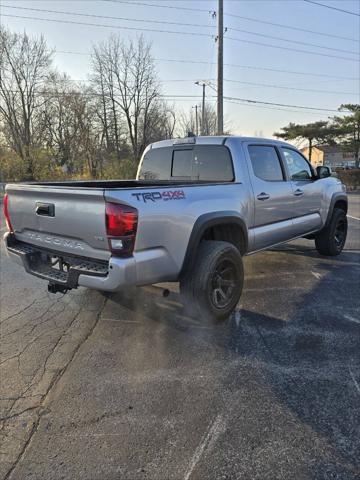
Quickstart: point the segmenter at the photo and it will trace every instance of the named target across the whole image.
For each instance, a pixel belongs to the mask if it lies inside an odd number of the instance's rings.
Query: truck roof
[[[236,139],[242,142],[272,143],[273,144],[285,145],[293,147],[294,146],[283,141],[269,138],[238,136],[224,135],[222,136],[202,136],[171,139],[164,140],[152,143],[149,147],[152,148],[156,148],[167,147],[175,145],[190,144],[210,144],[219,145],[223,144],[226,139]]]

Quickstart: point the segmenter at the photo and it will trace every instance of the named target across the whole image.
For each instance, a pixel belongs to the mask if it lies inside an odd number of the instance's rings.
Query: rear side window
[[[232,160],[228,148],[222,145],[196,145],[191,148],[167,147],[151,149],[146,153],[142,163],[139,175],[139,179],[152,180],[197,180],[213,182],[228,182],[234,180],[234,176]]]
[[[194,161],[195,173],[199,180],[208,181],[234,181],[234,175],[232,161],[229,151],[225,146],[203,146],[196,146],[194,149]]]
[[[278,155],[275,148],[271,146],[261,145],[253,145],[248,147],[250,157],[252,166],[255,176],[266,181],[283,181],[284,179],[283,173]]]
[[[171,152],[169,152],[169,148],[158,148],[156,149],[150,149],[145,155],[142,163],[141,170],[139,174],[139,179],[144,180],[169,180],[171,176]]]

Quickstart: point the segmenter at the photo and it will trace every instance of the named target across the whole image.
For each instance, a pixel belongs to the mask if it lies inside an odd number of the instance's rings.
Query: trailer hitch
[[[58,292],[65,294],[66,293],[70,290],[72,289],[67,287],[66,286],[53,283],[50,282],[48,285],[48,292],[51,293],[55,294]]]

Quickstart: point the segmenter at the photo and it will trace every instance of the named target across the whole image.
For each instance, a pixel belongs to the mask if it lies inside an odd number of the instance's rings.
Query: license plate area
[[[34,275],[47,280],[52,283],[60,284],[68,288],[77,288],[78,284],[78,278],[80,274],[96,276],[106,276],[108,273],[108,262],[80,257],[76,257],[63,255],[59,255],[55,252],[48,251],[17,240],[12,236],[8,241],[8,250],[20,256],[21,256],[25,269],[30,273]]]
[[[35,273],[41,274],[45,277],[57,282],[67,284],[69,279],[69,273],[71,265],[65,261],[63,257],[42,252],[37,252],[31,255],[30,254],[29,263],[30,269]]]

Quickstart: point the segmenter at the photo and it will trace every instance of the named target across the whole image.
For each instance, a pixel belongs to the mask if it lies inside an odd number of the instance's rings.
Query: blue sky
[[[224,26],[228,28],[225,37],[224,63],[242,65],[238,67],[224,65],[224,96],[336,110],[341,103],[360,103],[360,72],[359,57],[360,17],[299,0],[224,0]],[[217,0],[141,0],[130,2],[90,0],[0,0],[1,23],[14,31],[26,31],[33,35],[43,34],[49,45],[57,51],[54,55],[54,66],[78,80],[86,80],[90,70],[90,58],[87,54],[94,43],[104,40],[112,33],[119,33],[124,39],[142,34],[151,42],[163,93],[167,95],[199,95],[199,99],[193,98],[178,100],[173,103],[186,111],[200,100],[201,89],[193,83],[200,79],[215,81],[216,75],[216,45],[212,35],[216,35],[216,21],[209,12],[217,9]],[[225,102],[224,107],[226,123],[233,133],[244,135],[260,134],[268,136],[291,121],[303,123],[327,118],[332,112],[289,110]],[[45,9],[136,19],[136,21],[84,17],[9,8],[5,6]],[[360,2],[356,0],[317,0],[321,3],[360,14]],[[99,27],[7,17],[5,14],[103,24],[111,27]],[[140,32],[137,28],[191,32],[198,35]],[[165,22],[191,23],[199,26],[170,25]],[[163,59],[192,61],[196,63],[181,63],[165,61]],[[297,74],[270,71],[270,69],[301,72]],[[330,35],[322,35],[298,30],[293,27]],[[277,23],[289,28],[280,27],[257,21]],[[146,23],[138,20],[153,20],[160,23]],[[208,95],[215,95],[214,91],[208,88]],[[286,48],[271,48],[270,44]],[[136,30],[127,30],[122,27],[132,27]],[[83,55],[59,52],[77,52]],[[295,51],[304,50],[311,53]]]

